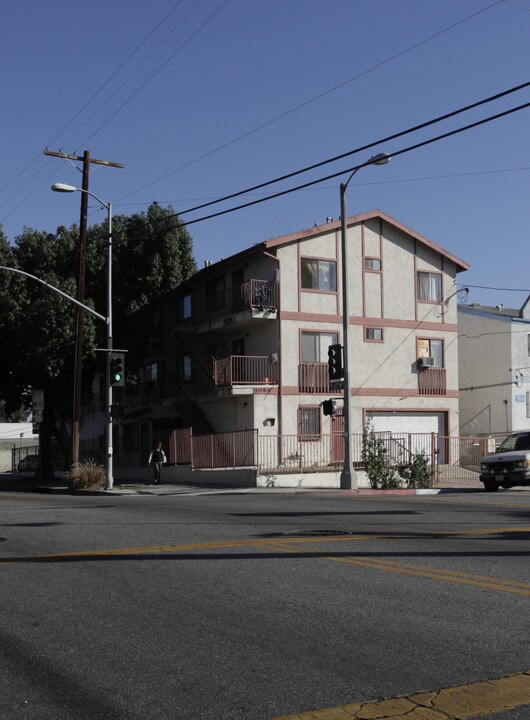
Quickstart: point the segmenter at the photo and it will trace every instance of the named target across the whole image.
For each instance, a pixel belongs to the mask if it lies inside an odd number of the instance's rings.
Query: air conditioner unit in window
[[[423,368],[428,367],[434,367],[434,357],[426,356],[418,358],[418,366]]]

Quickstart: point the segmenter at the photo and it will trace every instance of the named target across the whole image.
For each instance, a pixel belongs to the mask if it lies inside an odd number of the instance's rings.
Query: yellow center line
[[[272,720],[364,720],[368,719],[403,720],[466,720],[530,705],[530,671],[491,680],[472,683],[445,688],[437,691],[398,696],[394,698],[361,702],[277,717]]]
[[[325,537],[316,535],[301,537],[280,536],[271,538],[237,540],[175,545],[161,545],[127,548],[103,549],[88,551],[76,551],[29,557],[9,558],[0,558],[0,565],[58,561],[72,559],[88,560],[107,557],[129,557],[173,553],[188,553],[243,548],[251,548],[286,553],[305,553],[299,546],[316,545],[330,543],[374,540],[415,539],[473,537],[489,535],[530,533],[530,526],[516,527],[485,528],[469,530],[391,533],[333,535]],[[422,566],[382,559],[358,558],[340,558],[322,553],[322,558],[357,566],[476,586],[524,595],[530,595],[530,585],[523,583]]]
[[[371,560],[348,558],[339,558],[330,556],[325,559],[340,563],[393,572],[436,580],[486,588],[530,597],[530,584],[498,578],[461,573],[452,571],[381,560]]]
[[[273,549],[280,545],[314,544],[344,542],[351,542],[355,540],[406,540],[469,537],[488,535],[530,533],[530,525],[518,527],[508,527],[486,528],[470,530],[439,530],[412,532],[352,533],[341,535],[320,536],[317,531],[312,535],[300,537],[279,536],[281,537],[255,539],[247,538],[240,540],[221,540],[212,542],[194,543],[189,543],[182,545],[155,545],[139,547],[119,548],[106,548],[98,550],[77,550],[68,552],[20,557],[0,558],[0,564],[8,564],[30,562],[43,562],[71,558],[92,558],[112,556],[135,555],[154,555],[164,553],[184,553],[202,550],[224,550],[230,548],[250,548]]]

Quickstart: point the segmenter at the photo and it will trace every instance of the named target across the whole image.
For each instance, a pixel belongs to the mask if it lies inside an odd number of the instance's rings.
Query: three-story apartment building
[[[119,425],[123,449],[146,448],[153,433],[177,427],[192,427],[194,434],[254,429],[262,436],[295,436],[309,444],[328,434],[331,438],[329,454],[339,462],[343,454],[342,387],[330,384],[327,365],[329,344],[342,343],[341,222],[332,220],[298,232],[258,243],[235,255],[205,267],[164,301],[157,326],[159,330],[137,375],[137,383],[125,390],[125,416]],[[347,219],[350,370],[352,401],[351,433],[361,434],[368,418],[377,431],[397,433],[436,433],[442,436],[458,433],[458,361],[456,275],[469,267],[465,262],[383,212],[376,210]],[[322,401],[336,399],[336,413],[332,417],[323,414]]]

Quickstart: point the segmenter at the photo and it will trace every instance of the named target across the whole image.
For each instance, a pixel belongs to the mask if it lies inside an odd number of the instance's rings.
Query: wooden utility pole
[[[44,155],[83,162],[81,199],[80,226],[79,261],[77,299],[80,304],[85,305],[85,280],[87,245],[87,225],[89,186],[89,172],[91,163],[113,167],[124,168],[123,164],[91,158],[89,151],[84,151],[83,157],[59,152],[53,152],[45,148]],[[82,382],[82,363],[84,343],[84,320],[85,312],[83,308],[78,306],[77,314],[75,344],[74,377],[72,418],[72,459],[71,464],[75,466],[79,463],[80,429]]]

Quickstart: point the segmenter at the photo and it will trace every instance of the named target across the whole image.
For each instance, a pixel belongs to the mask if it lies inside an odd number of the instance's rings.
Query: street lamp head
[[[63,183],[56,183],[51,186],[52,191],[59,192],[74,192],[78,189],[77,188],[71,185]]]
[[[370,159],[370,164],[381,165],[383,165],[389,163],[391,159],[391,155],[387,153],[383,152],[372,156],[371,161]]]

